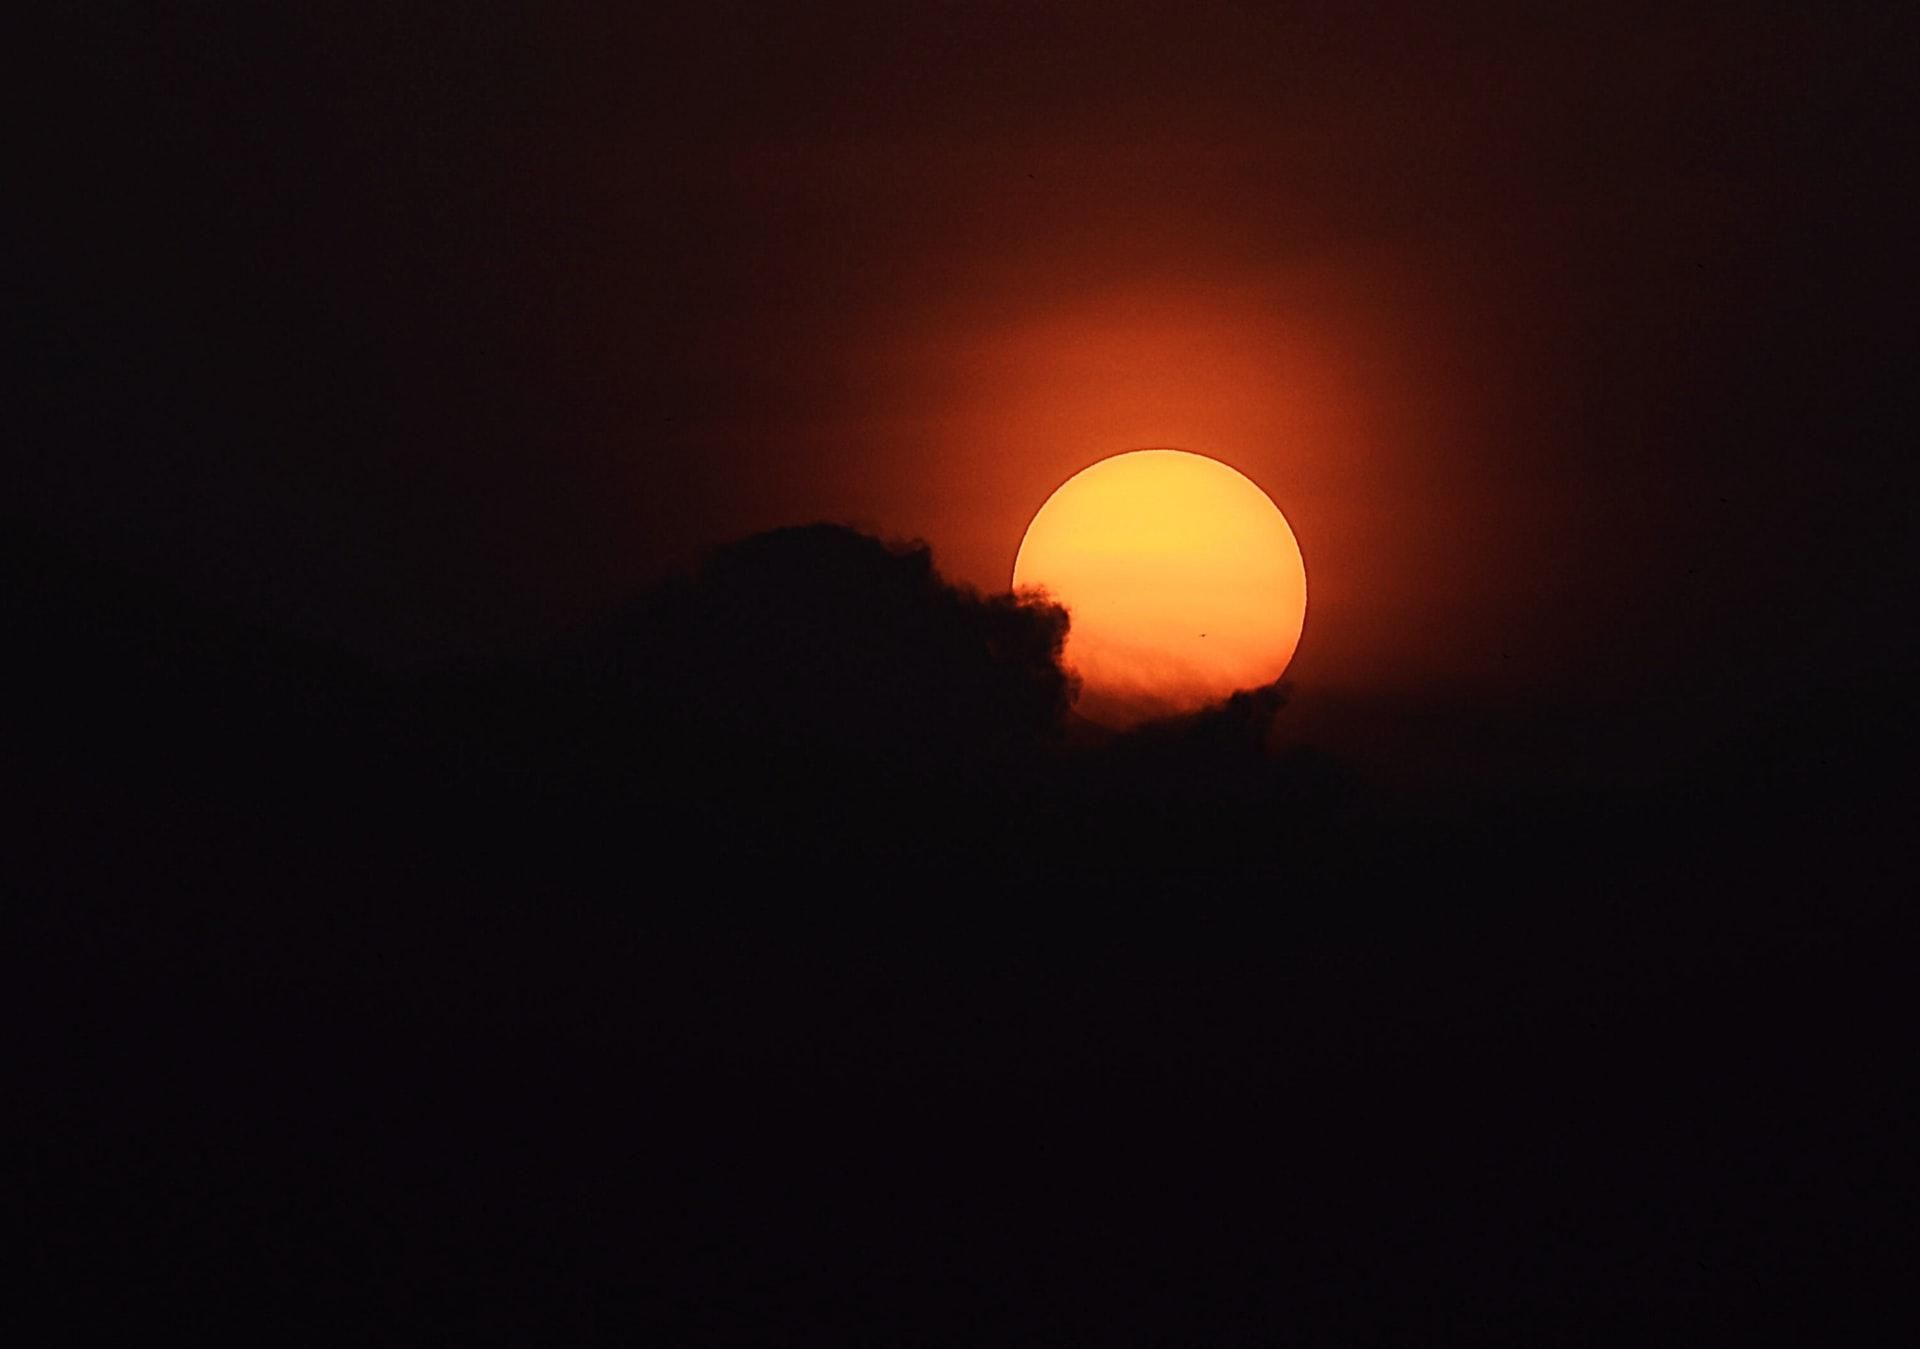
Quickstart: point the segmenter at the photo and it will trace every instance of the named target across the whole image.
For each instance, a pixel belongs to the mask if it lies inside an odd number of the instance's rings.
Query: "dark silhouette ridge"
[[[823,524],[776,530],[718,549],[695,574],[669,581],[578,642],[570,656],[604,696],[670,707],[672,718],[792,749],[945,760],[1039,746],[1057,739],[1073,688],[1057,662],[1068,624],[1063,609],[1004,596],[985,598],[940,579],[925,544],[894,547],[847,529]]]
[[[1904,1213],[1884,1189],[1905,900],[1893,864],[1905,819],[1878,771],[1901,762],[1903,686],[1802,697],[1679,783],[1612,792],[1534,782],[1463,811],[1376,793],[1329,753],[1289,740],[1283,686],[1123,734],[1080,735],[1067,708],[1060,611],[946,586],[926,551],[812,525],[739,541],[541,656],[416,677],[381,677],[14,539],[5,602],[34,694],[13,708],[10,950],[27,957],[6,988],[19,1054],[7,1179],[34,1246],[23,1276],[73,1324],[311,1330],[317,1338],[743,1342],[1048,1340],[1062,1324],[1102,1337],[1261,1342],[1276,1325],[1335,1340],[1362,1322],[1392,1340],[1465,1319],[1475,1343],[1608,1328],[1781,1325],[1891,1273]],[[1687,1276],[1623,1301],[1650,1265]]]

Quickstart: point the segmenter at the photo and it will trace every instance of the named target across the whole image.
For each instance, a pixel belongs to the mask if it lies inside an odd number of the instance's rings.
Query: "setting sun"
[[[1082,470],[1048,497],[1026,531],[1013,571],[1016,589],[1042,589],[1072,615],[1064,662],[1083,682],[1077,710],[1094,721],[1121,727],[1157,715],[1189,711],[1238,690],[1270,683],[1286,670],[1301,636],[1306,606],[1305,567],[1291,527],[1262,489],[1237,471],[1204,455],[1153,448],[1116,455]]]

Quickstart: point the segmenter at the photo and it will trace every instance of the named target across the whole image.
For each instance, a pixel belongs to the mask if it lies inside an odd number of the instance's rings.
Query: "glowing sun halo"
[[[1086,467],[1049,496],[1028,527],[1015,561],[1015,589],[1042,589],[1071,612],[1064,662],[1083,682],[1077,710],[1095,721],[1120,727],[1157,714],[1184,711],[1278,678],[1291,661],[1303,627],[1306,599],[1304,564],[1292,529],[1269,497],[1240,472],[1205,456],[1165,448],[1122,453]]]

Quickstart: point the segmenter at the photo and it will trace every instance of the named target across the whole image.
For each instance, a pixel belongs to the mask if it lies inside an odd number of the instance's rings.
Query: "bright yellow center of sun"
[[[1068,480],[1043,504],[1026,531],[1014,568],[1015,589],[1041,588],[1071,613],[1064,662],[1083,684],[1076,710],[1096,722],[1124,727],[1157,715],[1189,711],[1243,689],[1271,683],[1287,669],[1302,632],[1306,600],[1304,564],[1293,532],[1275,504],[1249,478],[1213,459],[1175,449],[1127,452],[1095,463]]]

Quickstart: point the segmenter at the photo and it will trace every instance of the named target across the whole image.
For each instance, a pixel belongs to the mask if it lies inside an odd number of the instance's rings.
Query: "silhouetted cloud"
[[[1277,718],[1288,702],[1292,687],[1284,680],[1276,680],[1269,684],[1236,692],[1225,699],[1189,713],[1174,714],[1146,721],[1129,733],[1132,739],[1159,742],[1176,742],[1222,750],[1261,751],[1267,747]]]
[[[680,731],[718,733],[764,745],[896,758],[970,759],[1030,748],[1060,736],[1074,685],[1059,663],[1069,619],[1061,607],[1011,595],[984,596],[941,578],[926,544],[891,544],[838,525],[814,524],[773,530],[718,548],[696,570],[658,586],[572,645],[564,662],[602,699],[641,704]]]
[[[1687,1270],[1736,1230],[1764,1243],[1705,1272],[1708,1292],[1747,1306],[1755,1269],[1814,1268],[1831,1231],[1859,1232],[1896,1269],[1905,1212],[1864,1207],[1883,1146],[1833,1153],[1824,1121],[1880,1119],[1903,946],[1905,799],[1861,775],[1867,726],[1898,725],[1912,689],[1813,700],[1686,791],[1547,797],[1431,819],[1431,801],[1348,800],[1333,764],[1271,736],[1286,688],[1251,689],[1203,711],[1076,743],[1060,657],[1064,612],[946,585],[925,551],[819,525],[733,543],[544,661],[409,682],[375,679],[30,549],[0,547],[0,604],[34,679],[11,747],[8,937],[29,958],[9,988],[22,1012],[23,1227],[36,1235],[36,1287],[127,1326],[178,1315],[299,1317],[346,1340],[370,1326],[549,1339],[585,1287],[639,1289],[608,1324],[645,1343],[773,1339],[818,1313],[821,1287],[857,1289],[859,1307],[813,1336],[837,1344],[871,1330],[874,1288],[907,1339],[931,1269],[962,1271],[939,1317],[972,1327],[978,1286],[1015,1286],[1039,1257],[1123,1339],[1140,1316],[1076,1261],[1108,1240],[1169,1241],[1166,1325],[1185,1326],[1241,1252],[1283,1242],[1363,1273],[1340,1290],[1334,1334],[1389,1281],[1490,1306],[1559,1213],[1599,1215],[1566,1286],[1620,1286],[1642,1267],[1647,1212]],[[1325,1308],[1326,1266],[1280,1261],[1288,1307]],[[1007,1250],[1037,1195],[1073,1220]],[[1698,1121],[1699,1155],[1672,1154],[1672,1102]],[[1775,1177],[1804,1157],[1820,1161],[1784,1212]],[[1593,1100],[1543,1131],[1541,1100]],[[1189,1242],[1197,1192],[1217,1241]],[[1736,1073],[1702,1073],[1747,1033]],[[1024,1308],[989,1327],[1017,1342]]]

